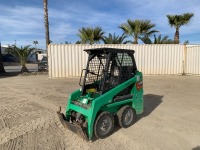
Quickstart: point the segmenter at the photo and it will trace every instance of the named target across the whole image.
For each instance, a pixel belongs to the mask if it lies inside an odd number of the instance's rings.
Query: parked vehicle
[[[48,67],[47,57],[45,55],[39,63],[38,61],[38,71],[47,71]]]
[[[61,109],[57,112],[62,124],[67,128],[76,133],[85,139],[90,140],[94,134],[98,138],[104,138],[111,134],[114,126],[114,121],[118,122],[119,126],[126,128],[134,124],[136,120],[136,115],[143,113],[143,78],[142,73],[138,71],[136,65],[134,57],[134,51],[130,50],[111,48],[98,48],[96,49],[88,49],[84,50],[88,53],[88,60],[86,68],[82,70],[82,72],[79,84],[81,85],[81,89],[74,91],[69,97],[65,115],[61,113]],[[116,120],[113,118],[117,118]]]

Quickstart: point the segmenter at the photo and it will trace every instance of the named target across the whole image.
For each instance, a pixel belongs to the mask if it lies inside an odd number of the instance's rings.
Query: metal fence
[[[186,72],[189,74],[199,75],[200,73],[200,46],[193,46],[191,47],[187,47],[187,51],[186,54],[187,52],[186,63]]]
[[[70,44],[64,45],[60,44],[56,45],[52,44],[48,46],[49,74],[49,78],[60,78],[80,76],[81,72],[86,66],[87,58],[87,54],[82,50],[87,49],[105,47],[118,48],[135,50],[135,57],[138,69],[144,73],[142,74],[149,75],[160,75],[181,74],[185,73],[196,74],[200,74],[200,47],[186,47],[185,45],[171,44],[151,44],[147,45],[147,44],[142,45],[126,44],[99,44],[95,45],[77,44]]]

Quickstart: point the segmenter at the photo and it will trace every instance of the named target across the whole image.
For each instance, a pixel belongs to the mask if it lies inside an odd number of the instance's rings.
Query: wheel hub
[[[108,119],[104,119],[102,122],[101,126],[100,127],[101,130],[105,132],[108,130],[110,124],[109,123]]]
[[[125,116],[124,120],[127,124],[130,120],[131,121],[132,116],[130,111],[127,111],[126,115]]]

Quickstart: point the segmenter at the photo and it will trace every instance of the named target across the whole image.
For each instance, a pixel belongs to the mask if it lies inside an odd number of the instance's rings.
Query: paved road
[[[4,66],[4,68],[6,71],[7,72],[20,72],[21,70],[21,66]],[[37,64],[33,64],[31,65],[27,65],[27,67],[29,71],[34,71],[32,72],[38,71],[38,65]]]

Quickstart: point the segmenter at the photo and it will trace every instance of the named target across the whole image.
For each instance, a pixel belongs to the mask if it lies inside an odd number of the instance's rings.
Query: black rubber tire
[[[114,120],[112,115],[108,112],[104,111],[105,112],[100,113],[95,122],[94,129],[94,133],[97,138],[101,138],[102,139],[110,135],[113,129],[114,125]],[[104,129],[107,128],[109,129]],[[105,130],[107,131],[104,131]]]
[[[136,114],[134,109],[128,105],[125,106],[122,107],[122,109],[121,107],[117,113],[118,120],[119,126],[123,128],[127,128],[134,124],[136,120]],[[127,116],[128,115],[130,116]]]

